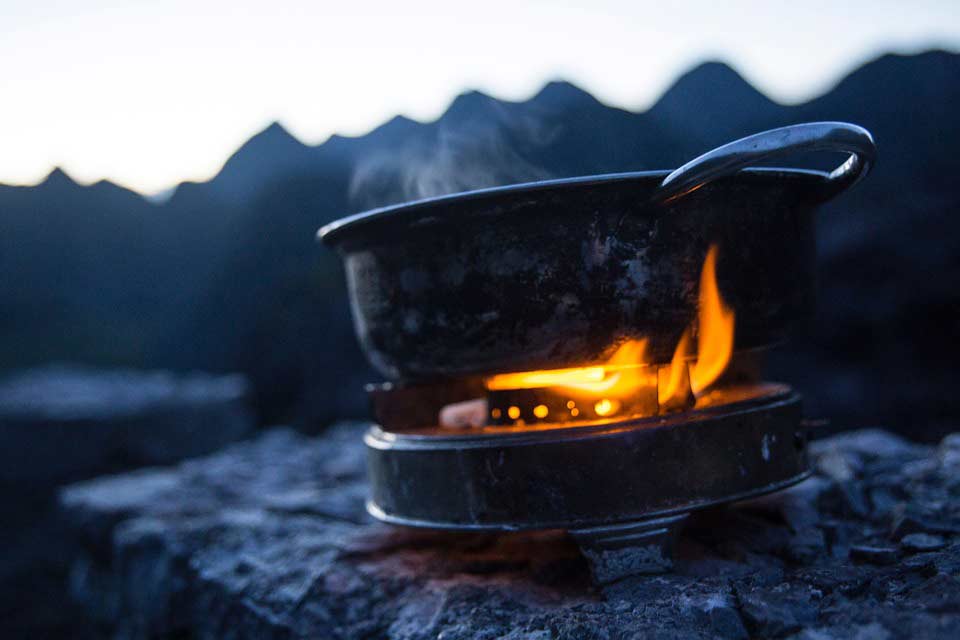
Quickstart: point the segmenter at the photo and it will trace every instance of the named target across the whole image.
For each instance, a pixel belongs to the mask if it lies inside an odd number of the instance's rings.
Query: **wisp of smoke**
[[[539,119],[528,114],[511,116],[500,109],[489,119],[474,118],[465,122],[449,123],[444,119],[433,124],[422,126],[417,135],[410,135],[401,143],[358,160],[351,179],[350,196],[356,206],[366,208],[487,187],[551,178],[550,173],[524,157],[520,150],[545,145],[552,136]]]

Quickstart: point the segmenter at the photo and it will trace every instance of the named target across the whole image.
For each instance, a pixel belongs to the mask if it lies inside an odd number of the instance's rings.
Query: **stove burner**
[[[499,426],[538,424],[554,424],[595,421],[613,416],[649,416],[658,414],[657,389],[656,385],[642,388],[625,399],[595,398],[591,399],[575,398],[559,389],[548,387],[525,389],[493,390],[488,393],[489,413],[489,424]]]
[[[367,510],[378,519],[395,524],[445,529],[503,531],[530,529],[567,529],[579,543],[599,583],[604,583],[631,574],[663,571],[672,565],[671,547],[675,532],[691,511],[776,491],[807,477],[806,440],[801,428],[800,397],[784,385],[757,384],[723,391],[721,396],[703,396],[694,410],[638,419],[605,420],[574,426],[545,423],[454,430],[422,425],[402,431],[373,426],[365,436],[372,490]],[[398,392],[374,389],[374,405],[378,395]],[[471,391],[447,392],[446,400]]]
[[[395,383],[369,389],[377,425],[366,434],[372,492],[368,510],[379,519],[406,525],[469,530],[567,529],[579,540],[598,581],[669,567],[671,536],[690,511],[778,490],[808,475],[799,397],[789,387],[762,383],[756,354],[782,339],[796,319],[811,311],[814,207],[860,180],[874,163],[876,152],[870,132],[847,123],[823,122],[774,129],[723,145],[664,175],[653,172],[579,178],[474,191],[380,209],[334,222],[319,232],[344,257],[355,327],[371,364]],[[850,157],[832,173],[748,168],[783,155],[812,150],[846,152]]]

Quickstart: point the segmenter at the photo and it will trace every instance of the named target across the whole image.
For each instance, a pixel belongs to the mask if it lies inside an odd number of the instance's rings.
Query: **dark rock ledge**
[[[816,476],[787,493],[697,517],[682,537],[678,570],[671,574],[625,580],[599,591],[591,586],[586,564],[563,534],[458,535],[393,528],[370,521],[362,507],[365,486],[359,426],[343,426],[312,440],[283,429],[172,469],[143,471],[74,485],[62,493],[62,505],[85,550],[73,570],[72,589],[105,630],[117,637],[294,638],[491,639],[510,640],[656,638],[946,638],[960,638],[960,434],[946,438],[938,448],[914,445],[881,431],[852,432],[815,444]]]
[[[256,422],[247,405],[248,383],[242,376],[160,371],[109,370],[63,365],[54,365],[14,373],[0,380],[0,503],[4,507],[0,534],[0,637],[74,637],[82,630],[74,623],[77,616],[67,604],[64,586],[73,551],[58,510],[57,490],[65,484],[148,465],[168,465],[216,451],[251,434]]]

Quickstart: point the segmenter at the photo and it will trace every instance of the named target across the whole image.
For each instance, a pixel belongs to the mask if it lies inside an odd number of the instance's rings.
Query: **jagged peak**
[[[441,120],[450,119],[462,119],[472,117],[481,113],[497,103],[497,99],[477,90],[471,90],[459,94],[450,104],[441,117]]]
[[[925,73],[935,73],[937,69],[952,68],[960,65],[960,57],[956,54],[940,49],[932,49],[921,52],[905,54],[901,53],[886,53],[866,62],[848,73],[839,81],[838,85],[856,82],[862,78],[867,78],[872,80],[874,75],[882,77],[892,73],[896,73],[898,69],[902,69],[911,74],[915,64],[920,64]],[[931,63],[940,63],[940,66],[931,66]],[[836,86],[829,90],[834,90]]]
[[[69,185],[78,186],[78,184],[65,170],[58,166],[52,169],[47,175],[37,186],[43,185],[45,186],[54,185]]]
[[[103,178],[89,185],[88,188],[101,190],[102,191],[111,191],[122,192],[143,197],[145,196],[141,193],[123,185],[105,178]]]
[[[545,84],[528,102],[548,106],[561,106],[565,107],[577,104],[594,104],[598,102],[594,96],[573,83],[562,80],[553,80]]]
[[[259,143],[268,141],[272,144],[287,144],[291,143],[298,146],[307,146],[295,136],[278,121],[273,121],[266,127],[251,137],[244,146],[254,143]]]
[[[46,176],[43,181],[45,182],[55,180],[67,180],[71,182],[75,182],[63,168],[56,166]]]
[[[678,83],[685,79],[698,79],[704,77],[718,77],[726,79],[731,79],[746,82],[742,77],[732,66],[721,60],[706,60],[697,64],[679,76],[677,80]]]
[[[907,53],[889,52],[872,59],[861,65],[851,73],[851,75],[860,70],[869,68],[874,65],[882,65],[894,62],[900,62],[918,60],[925,60],[936,59],[946,61],[955,61],[959,58],[957,54],[943,49],[935,48],[913,53]]]
[[[383,126],[407,126],[419,124],[418,122],[402,114],[398,114],[389,119]]]
[[[384,123],[373,130],[376,131],[381,132],[406,131],[420,125],[418,122],[406,116],[397,114]]]
[[[770,100],[734,69],[723,61],[707,61],[697,65],[688,71],[680,75],[658,100],[658,104],[675,100],[686,101],[690,100],[692,96],[716,97],[718,90],[737,91],[740,98],[744,94],[748,94],[761,97],[765,100]]]
[[[734,108],[742,113],[748,113],[752,109],[763,108],[774,102],[766,95],[761,92],[729,65],[724,62],[710,61],[700,63],[679,77],[650,108],[649,113],[654,114],[670,113],[672,117],[689,117],[708,106],[713,109],[721,109]]]
[[[134,192],[133,190],[116,182],[105,178],[101,178],[88,186],[92,188],[111,189],[116,189],[125,191]]]
[[[467,105],[482,104],[486,102],[495,99],[480,90],[470,89],[460,93],[452,100],[451,107],[458,104]]]
[[[225,174],[237,175],[238,171],[249,176],[260,170],[263,162],[288,163],[293,159],[302,158],[303,153],[311,148],[294,136],[279,122],[274,121],[242,144],[226,161],[218,173],[208,182],[215,185],[222,185]],[[177,192],[173,196],[180,196]],[[229,197],[235,197],[234,193]]]

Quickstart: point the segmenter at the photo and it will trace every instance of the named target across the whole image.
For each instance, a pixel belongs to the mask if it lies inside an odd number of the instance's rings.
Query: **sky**
[[[305,143],[318,144],[334,133],[361,135],[398,113],[423,121],[436,119],[459,92],[475,88],[502,99],[525,100],[551,79],[570,80],[609,104],[635,110],[647,109],[678,75],[705,59],[725,61],[774,100],[795,104],[820,94],[857,66],[885,52],[913,53],[936,47],[960,52],[960,0],[737,1],[693,0],[684,3],[629,0],[490,0],[467,2],[452,0],[275,0],[252,2],[241,0],[0,0],[0,184],[33,184],[58,165],[83,184],[106,178],[145,193],[157,193],[183,180],[208,180],[241,143],[273,121],[279,121]]]

